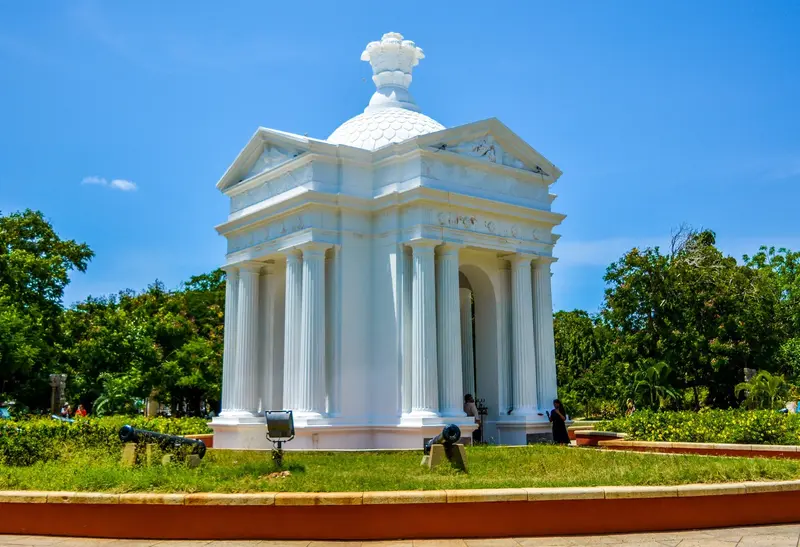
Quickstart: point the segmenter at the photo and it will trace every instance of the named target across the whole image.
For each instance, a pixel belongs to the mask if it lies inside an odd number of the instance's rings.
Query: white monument
[[[486,402],[485,440],[503,444],[523,444],[551,436],[545,412],[556,396],[551,284],[552,250],[559,236],[551,232],[565,217],[550,210],[555,196],[548,191],[562,172],[498,120],[490,119],[448,129],[421,113],[409,91],[413,69],[424,56],[421,48],[393,32],[368,45],[360,58],[371,63],[376,90],[364,112],[345,122],[325,140],[260,127],[216,186],[231,200],[228,220],[216,228],[227,239],[225,324],[222,411],[212,422],[216,448],[268,448],[262,410],[293,409],[297,436],[288,448],[382,448],[419,447],[448,423],[457,423],[467,439],[476,422],[463,412],[464,394],[470,393]]]

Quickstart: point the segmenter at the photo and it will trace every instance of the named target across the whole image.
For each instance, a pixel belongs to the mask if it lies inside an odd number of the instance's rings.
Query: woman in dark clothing
[[[553,401],[554,409],[548,414],[549,419],[552,424],[553,439],[556,444],[569,444],[570,441],[565,423],[566,419],[566,413],[560,400],[557,399]]]

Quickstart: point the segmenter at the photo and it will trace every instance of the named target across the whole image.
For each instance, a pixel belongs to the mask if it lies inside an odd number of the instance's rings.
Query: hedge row
[[[674,412],[662,411],[657,412],[644,410],[635,412],[631,415],[599,423],[595,429],[600,430],[627,433],[631,439],[649,441],[727,443],[800,445],[800,414],[784,414],[766,410],[749,411],[745,410],[710,410]]]
[[[100,418],[80,418],[71,423],[55,420],[51,418],[39,418],[18,421],[8,420],[0,420],[0,464],[11,465],[29,465],[39,461],[46,461],[56,459],[66,450],[84,448],[119,449],[121,444],[117,435],[122,426],[128,424],[136,428],[177,435],[211,433],[204,418],[154,418],[113,416]]]

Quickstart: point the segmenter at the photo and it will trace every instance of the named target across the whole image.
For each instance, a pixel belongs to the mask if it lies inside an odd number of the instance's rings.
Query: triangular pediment
[[[289,133],[260,127],[237,157],[217,184],[217,188],[223,191],[262,174],[279,169],[307,153],[316,149],[320,146],[332,146],[323,141]]]
[[[495,119],[490,119],[441,131],[432,136],[419,138],[432,149],[446,152],[494,164],[530,172],[539,176],[551,184],[562,175],[561,171],[502,123]]]
[[[256,160],[249,168],[244,178],[247,179],[277,167],[297,157],[301,154],[305,152],[305,150],[295,147],[280,146],[268,143],[264,143],[263,150]]]

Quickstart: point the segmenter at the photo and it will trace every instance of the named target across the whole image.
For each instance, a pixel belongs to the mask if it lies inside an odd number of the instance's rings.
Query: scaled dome
[[[348,120],[338,127],[326,140],[331,143],[352,146],[372,151],[387,145],[404,141],[414,137],[446,129],[445,127],[431,118],[419,112],[419,108],[408,90],[412,78],[411,71],[424,56],[422,49],[398,33],[387,33],[378,41],[369,43],[362,54],[361,60],[370,62],[373,70],[373,81],[377,88],[364,112]]]
[[[440,123],[423,114],[402,108],[394,107],[388,107],[365,112],[350,119],[337,128],[328,138],[328,142],[356,147],[371,150],[375,150],[392,143],[398,143],[417,136],[445,129]]]

